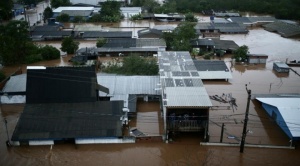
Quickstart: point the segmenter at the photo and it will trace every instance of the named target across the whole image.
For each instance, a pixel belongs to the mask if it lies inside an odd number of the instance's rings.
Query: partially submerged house
[[[53,10],[53,18],[57,18],[56,17],[61,15],[62,14],[68,14],[70,17],[71,22],[74,18],[75,17],[80,17],[84,20],[88,20],[92,15],[94,11],[95,8],[93,7],[83,7],[69,6],[65,6],[63,7],[59,7]]]
[[[165,22],[171,22],[178,21],[182,21],[186,18],[184,17],[186,16],[176,13],[172,14],[154,14],[154,19],[158,21]]]
[[[26,104],[17,124],[11,139],[14,145],[51,145],[63,142],[69,142],[77,144],[104,143],[116,143],[133,142],[135,140],[123,139],[124,134],[121,126],[128,123],[125,121],[127,113],[123,111],[124,107],[123,101],[99,101],[99,91],[109,93],[108,89],[98,84],[94,67],[91,66],[87,67],[48,67],[38,66],[36,67],[27,67],[27,73],[26,96]]]
[[[247,54],[247,62],[250,64],[266,64],[268,57],[268,55],[262,54]]]
[[[290,23],[292,22],[282,21],[276,21],[271,23],[263,25],[264,29],[271,32],[275,32],[279,34],[283,37],[288,37],[286,38],[293,37],[299,37],[300,35],[300,27],[298,23],[294,24]]]
[[[35,26],[31,27],[30,33],[31,39],[35,41],[46,40],[60,40],[64,38],[65,37],[69,37],[73,35],[73,31],[70,29],[65,30],[62,26],[58,25],[45,25],[43,26]]]
[[[152,28],[143,29],[138,31],[137,34],[138,32],[138,38],[161,38],[163,37],[163,33],[169,33],[173,32],[176,27],[171,25],[157,25]]]
[[[230,40],[222,40],[215,38],[206,38],[204,39],[195,39],[191,40],[191,44],[193,48],[197,48],[201,51],[212,51],[216,52],[221,51],[219,50],[226,51],[227,53],[231,53],[235,50],[239,48],[239,47],[234,41]],[[218,56],[220,56],[219,54]]]
[[[300,109],[300,94],[276,94],[272,95],[258,95],[256,96],[256,100],[260,101],[262,104],[262,106],[266,112],[277,124],[289,138],[292,141],[299,141],[300,139],[300,132],[298,128],[299,127]]]
[[[205,132],[208,127],[209,109],[212,105],[208,95],[196,68],[190,55],[189,52],[158,52],[159,69],[160,77],[160,87],[162,102],[162,110],[164,118],[164,123],[165,139],[168,140],[168,137],[172,135],[172,133],[177,132],[202,132],[207,135]]]
[[[229,20],[230,22],[234,22],[245,25],[245,26],[262,25],[274,22],[276,21],[276,18],[274,17],[261,17],[257,16],[259,17],[231,17],[226,20]]]
[[[199,76],[202,80],[225,80],[232,79],[232,75],[230,71],[224,61],[218,60],[193,60],[194,64],[198,72]]]
[[[221,33],[222,34],[246,34],[249,32],[246,26],[233,22],[223,23],[205,22],[203,23],[197,23],[197,26],[196,24],[195,28],[198,33],[203,34],[203,37],[219,37]]]
[[[289,73],[290,68],[286,63],[282,62],[274,62],[273,65],[273,70],[274,70],[279,73]]]
[[[157,90],[159,82],[159,76],[126,76],[122,75],[110,74],[98,73],[97,76],[98,82],[102,85],[110,89],[109,94],[103,93],[105,92],[100,92],[99,95],[101,97],[109,97],[110,101],[114,101],[123,100],[124,102],[124,107],[128,109],[128,113],[135,113],[137,112],[136,107],[138,98],[142,99],[147,102],[148,101],[159,100],[160,98],[160,92],[161,91]]]

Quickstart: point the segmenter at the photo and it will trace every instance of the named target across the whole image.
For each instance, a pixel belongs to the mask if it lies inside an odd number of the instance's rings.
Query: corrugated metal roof
[[[201,79],[198,74],[195,74],[197,71],[189,52],[185,52],[181,51],[182,52],[158,52],[160,75],[161,84],[163,92],[162,96],[163,98],[163,104],[168,107],[207,107],[212,106],[211,102],[207,93],[204,87]]]
[[[205,88],[203,87],[166,87],[165,90],[166,95],[165,106],[168,107],[208,107],[212,106],[212,104],[207,93]]]
[[[87,31],[83,33],[83,38],[131,38],[132,36],[132,31],[119,31],[107,32],[91,31]]]
[[[266,104],[271,105],[278,108],[278,110],[280,113],[290,131],[293,137],[300,137],[300,132],[299,128],[300,122],[300,98],[275,98],[271,97],[273,98],[255,98],[258,100]]]
[[[10,92],[26,92],[26,86],[27,74],[20,74],[22,75],[11,76],[7,83],[5,85],[2,91],[7,93]]]
[[[198,74],[199,72],[199,76],[202,80],[209,79],[232,79],[232,75],[230,71],[199,71]]]
[[[96,101],[98,102],[60,103],[38,104],[26,104],[26,105],[13,134],[12,140],[16,141],[23,140],[35,140],[48,139],[48,140],[69,138],[88,138],[111,137],[122,137],[122,122],[120,119],[123,113],[123,102],[119,101]]]
[[[161,93],[155,88],[158,88],[157,84],[159,84],[159,76],[119,76],[121,75],[110,76],[99,74],[97,76],[98,83],[102,85],[108,88],[109,88],[110,92],[109,96],[119,95],[138,94],[140,94],[159,95]],[[106,94],[101,92],[99,96],[106,96]]]

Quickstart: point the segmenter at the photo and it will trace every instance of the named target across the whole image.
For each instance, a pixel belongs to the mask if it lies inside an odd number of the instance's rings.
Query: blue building
[[[13,17],[15,17],[19,15],[24,14],[24,5],[20,4],[14,4],[13,9]]]
[[[296,141],[300,140],[300,132],[299,128],[300,122],[300,94],[295,95],[295,94],[286,95],[280,94],[282,95],[274,95],[270,96],[256,97],[256,99],[262,103],[262,106],[270,117],[271,117],[292,141]]]

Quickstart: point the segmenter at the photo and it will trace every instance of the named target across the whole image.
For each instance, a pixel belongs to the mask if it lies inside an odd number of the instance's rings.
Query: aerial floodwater
[[[239,153],[239,147],[209,146],[203,146],[199,144],[203,140],[203,136],[195,134],[188,134],[180,135],[171,142],[167,143],[161,142],[138,142],[134,144],[97,144],[85,145],[63,144],[48,146],[38,146],[6,147],[7,133],[4,118],[6,118],[9,138],[11,137],[24,106],[23,104],[19,104],[9,105],[1,104],[0,121],[0,165],[4,166],[8,165],[35,166],[45,165],[54,166],[62,165],[67,166],[81,165],[90,166],[109,165],[113,166],[126,165],[141,165],[145,166],[162,165],[231,165],[282,165],[293,166],[299,165],[300,161],[300,149],[283,149],[269,148],[245,147],[244,153]],[[228,109],[228,105],[216,101],[212,101],[214,106],[210,111],[210,122],[209,126],[210,138],[210,142],[219,142],[222,122],[225,124],[225,130],[223,138],[223,142],[228,143],[239,143],[243,128],[243,123],[247,100],[247,93],[245,85],[247,84],[247,88],[252,90],[252,94],[300,93],[300,76],[291,71],[287,74],[278,74],[272,70],[273,62],[278,61],[295,60],[300,61],[300,43],[299,39],[292,39],[284,38],[277,34],[266,31],[260,27],[255,27],[247,34],[233,34],[221,35],[221,40],[234,40],[239,46],[246,45],[249,47],[249,52],[253,54],[264,54],[268,55],[267,63],[264,65],[251,64],[253,65],[235,63],[231,61],[231,55],[226,55],[222,58],[226,63],[232,74],[233,78],[226,81],[203,81],[206,89],[209,95],[230,95],[236,98],[237,109]],[[259,102],[254,99],[250,102],[248,129],[246,143],[252,144],[284,146],[288,147],[290,144],[289,139],[275,123],[270,119],[261,106]],[[136,32],[138,27],[153,27],[154,25],[163,24],[152,21],[144,21],[133,23],[127,20],[117,25],[122,25],[120,29],[132,30]],[[71,65],[68,61],[72,55],[66,55],[57,60],[40,62],[30,65],[57,66],[67,66]],[[146,108],[138,114],[154,116],[153,112],[151,113],[147,110],[156,110],[158,113],[154,115],[159,117],[159,102],[146,105]],[[158,120],[157,124],[152,124],[148,129],[149,132],[162,133],[160,126],[162,121]],[[16,68],[21,67],[24,73],[26,70],[26,65],[18,66],[4,67],[5,73],[13,73]],[[60,49],[61,41],[44,41],[38,43],[44,45],[52,45]],[[88,47],[95,46],[96,41],[80,41],[80,47]],[[147,130],[147,123],[142,123],[138,119],[131,122],[142,128]],[[199,21],[205,21],[208,17],[199,17]],[[300,73],[300,67],[292,67],[296,71]],[[132,28],[122,28],[129,24]]]

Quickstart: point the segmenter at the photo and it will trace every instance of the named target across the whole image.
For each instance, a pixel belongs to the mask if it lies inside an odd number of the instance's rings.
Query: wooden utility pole
[[[243,130],[241,143],[240,146],[240,153],[243,153],[244,149],[245,140],[247,132],[247,124],[248,120],[249,108],[251,97],[251,90],[248,90],[247,85],[246,83],[246,90],[248,94],[248,97],[246,110],[244,124]]]

